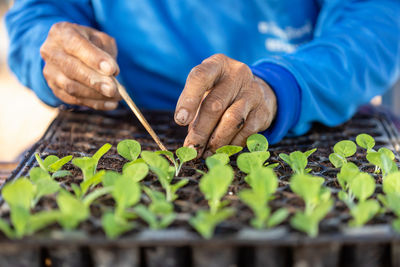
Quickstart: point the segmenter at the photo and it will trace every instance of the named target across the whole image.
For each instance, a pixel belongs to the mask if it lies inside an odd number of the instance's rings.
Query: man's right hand
[[[116,61],[117,51],[115,40],[106,34],[91,28],[66,22],[61,22],[53,25],[49,32],[48,37],[41,47],[40,52],[45,62],[43,73],[46,80],[49,86],[57,97],[65,103],[76,105],[81,105],[100,110],[111,110],[116,108],[120,99],[115,82],[111,77],[119,74],[119,68]]]

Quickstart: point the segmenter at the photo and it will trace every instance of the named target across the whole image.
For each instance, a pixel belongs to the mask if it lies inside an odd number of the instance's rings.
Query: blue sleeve
[[[44,79],[42,71],[44,63],[40,55],[40,48],[47,37],[48,32],[53,24],[63,21],[66,21],[88,26],[93,26],[94,22],[93,8],[88,0],[64,0],[60,1],[56,0],[16,0],[13,6],[7,14],[5,20],[10,40],[8,60],[10,67],[22,84],[32,89],[40,99],[48,105],[57,106],[63,103],[54,95]]]
[[[298,135],[303,134],[308,131],[313,122],[319,122],[329,126],[335,126],[349,119],[356,111],[359,106],[367,103],[375,96],[383,93],[394,84],[399,77],[400,69],[400,2],[387,0],[351,1],[337,1],[321,1],[321,9],[314,32],[314,39],[310,42],[301,46],[293,53],[261,60],[255,63],[252,67],[254,74],[262,78],[273,87],[278,100],[278,109],[276,121],[269,132],[275,142],[284,137],[287,133]],[[293,81],[283,81],[274,77],[281,73],[283,69],[289,71],[293,76],[299,85],[301,97],[293,97]],[[297,99],[300,103],[292,103],[298,107],[299,117],[297,121],[290,106],[288,110],[283,110],[279,103],[289,103]],[[270,68],[274,65],[281,67]]]

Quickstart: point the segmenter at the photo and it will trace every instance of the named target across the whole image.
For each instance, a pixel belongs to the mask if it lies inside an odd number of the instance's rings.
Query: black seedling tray
[[[189,179],[189,184],[178,192],[179,198],[174,203],[178,216],[176,221],[169,229],[157,231],[148,230],[141,222],[135,230],[116,240],[108,240],[102,232],[99,220],[95,215],[74,232],[66,233],[56,227],[22,240],[10,241],[4,237],[0,238],[0,266],[147,266],[193,266],[197,267],[250,266],[330,266],[400,266],[400,235],[395,234],[388,223],[393,219],[391,214],[381,214],[363,228],[352,229],[345,226],[350,218],[346,207],[337,200],[334,208],[320,226],[320,235],[316,238],[310,238],[290,228],[287,222],[275,229],[262,231],[250,229],[249,222],[252,212],[238,200],[237,192],[245,186],[243,173],[236,170],[236,177],[226,197],[237,210],[237,215],[217,227],[215,236],[210,240],[203,239],[190,228],[187,221],[199,208],[206,208],[206,203],[198,188],[199,175],[193,168],[205,170],[204,161],[198,160],[184,166],[181,176]],[[62,109],[41,140],[35,144],[8,180],[27,175],[30,169],[37,166],[34,156],[35,151],[43,157],[51,154],[59,156],[72,155],[76,157],[91,155],[104,143],[109,142],[114,146],[100,161],[99,168],[120,171],[125,161],[115,152],[118,141],[129,138],[140,142],[143,150],[158,150],[157,146],[133,116],[123,109],[110,113],[67,111]],[[278,144],[270,147],[271,157],[268,162],[279,162],[279,166],[275,169],[280,181],[276,198],[270,202],[273,209],[285,206],[292,212],[303,205],[300,199],[289,190],[288,182],[292,170],[278,159],[279,153],[288,153],[296,150],[305,151],[312,148],[319,148],[309,159],[312,174],[324,177],[335,198],[340,187],[335,178],[337,171],[327,159],[335,142],[346,139],[354,140],[359,133],[368,133],[376,139],[376,148],[386,147],[395,152],[397,162],[399,158],[400,140],[396,127],[386,113],[368,106],[361,109],[349,122],[334,128],[317,125],[305,136],[285,139]],[[145,112],[146,116],[169,150],[174,150],[182,145],[187,130],[174,124],[171,112]],[[372,172],[373,168],[365,159],[365,151],[358,150],[350,160],[360,166],[361,170]],[[162,190],[155,177],[151,176],[144,180],[145,185]],[[73,166],[67,163],[66,167],[79,179],[82,174]],[[39,202],[43,209],[55,202],[51,200]],[[381,193],[380,176],[374,174],[378,184],[376,193]],[[1,205],[0,210],[2,214],[8,213],[6,205]],[[68,189],[70,176],[61,183]]]

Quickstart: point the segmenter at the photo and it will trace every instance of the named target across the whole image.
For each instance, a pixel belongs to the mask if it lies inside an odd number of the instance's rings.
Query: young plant
[[[118,143],[117,147],[117,151],[119,155],[120,155],[127,160],[131,162],[134,162],[139,156],[141,152],[141,147],[140,143],[135,140],[130,139],[126,139]]]
[[[373,148],[375,145],[375,141],[373,137],[367,134],[364,133],[362,134],[357,135],[356,140],[357,145],[367,150],[367,153],[374,151]]]
[[[201,191],[204,195],[210,207],[210,210],[199,210],[196,214],[196,216],[191,218],[189,222],[203,237],[208,239],[211,238],[215,228],[218,224],[230,217],[235,213],[234,209],[225,207],[228,203],[228,201],[221,201],[221,199],[227,192],[229,186],[233,179],[233,169],[228,165],[217,163],[201,178],[199,186]]]
[[[239,146],[231,145],[226,145],[221,147],[216,150],[216,153],[222,153],[228,155],[228,157],[232,157],[231,156],[238,153],[243,150],[243,147]]]
[[[116,208],[115,213],[118,217],[125,218],[126,210],[139,202],[141,195],[141,190],[140,186],[137,182],[130,178],[125,176],[122,176],[116,180],[112,188],[111,194],[116,202]]]
[[[291,190],[298,195],[304,200],[305,206],[304,211],[297,211],[290,221],[290,222],[293,227],[308,234],[309,236],[313,237],[317,236],[320,221],[322,220],[331,209],[333,205],[333,201],[331,197],[331,194],[328,188],[322,186],[324,181],[323,178],[311,176],[306,174],[296,174],[291,178],[290,185]]]
[[[21,177],[15,181],[7,184],[3,187],[2,194],[4,199],[10,207],[10,215],[13,228],[4,220],[0,219],[0,230],[4,232],[7,237],[12,238],[21,238],[26,235],[29,235],[55,222],[58,217],[58,213],[53,211],[43,211],[35,214],[31,214],[30,209],[35,198],[35,186],[26,177]]]
[[[306,152],[295,151],[289,154],[289,155],[282,153],[279,154],[279,157],[291,167],[295,174],[303,174],[308,173],[312,170],[308,168],[306,169],[308,162],[308,157],[312,154],[317,150],[315,147],[314,149],[306,151]]]
[[[256,217],[251,220],[253,227],[260,229],[265,227],[269,228],[277,225],[287,218],[288,214],[288,209],[282,208],[271,214],[271,210],[267,203],[272,197],[278,186],[278,180],[272,169],[263,167],[265,168],[258,168],[251,172],[244,180],[251,186],[251,189],[244,189],[239,192],[240,199],[251,208]]]
[[[174,167],[170,166],[167,160],[161,156],[154,152],[146,151],[142,151],[141,155],[143,159],[149,166],[151,171],[156,174],[162,186],[166,190],[167,201],[171,202],[177,198],[176,191],[188,183],[188,179],[183,179],[176,183],[172,185],[172,181],[174,177],[175,169]]]
[[[77,158],[73,159],[72,164],[73,164],[79,168],[80,168],[83,174],[83,177],[84,181],[90,179],[96,174],[97,168],[98,163],[101,157],[106,153],[107,153],[112,146],[108,143],[106,143],[91,157],[85,157]]]
[[[76,228],[79,224],[87,219],[90,215],[90,206],[95,200],[104,195],[111,193],[113,187],[103,187],[105,188],[100,188],[93,191],[81,199],[78,198],[74,195],[65,190],[60,190],[56,200],[57,204],[59,208],[59,215],[57,218],[58,223],[66,230],[72,230]]]
[[[156,151],[157,154],[161,154],[167,156],[169,160],[173,162],[175,169],[175,176],[178,176],[181,169],[184,163],[188,162],[196,158],[197,156],[197,152],[198,151],[193,148],[185,147],[180,147],[175,152],[178,158],[178,160],[176,160],[173,153],[169,151]]]
[[[227,193],[229,187],[232,182],[234,175],[233,171],[231,167],[227,165],[217,165],[211,169],[200,179],[199,186],[200,190],[204,195],[210,207],[211,214],[216,214],[219,209],[227,205],[229,203],[226,201],[221,201],[222,197]]]
[[[103,229],[108,238],[113,239],[114,239],[127,232],[131,230],[135,227],[135,224],[119,216],[112,212],[106,212],[102,217],[101,221]]]
[[[218,165],[227,165],[229,162],[229,157],[227,154],[223,153],[218,153],[220,154],[215,154],[206,158],[205,162],[207,167],[209,170],[213,168]],[[200,171],[204,176],[205,173],[201,171]]]
[[[268,147],[268,142],[264,135],[258,134],[253,134],[246,140],[247,147],[250,152],[245,152],[240,154],[237,159],[237,164],[240,170],[248,174],[257,169],[266,166],[265,161],[270,157],[270,153],[267,151]],[[276,166],[276,164],[267,165],[267,166],[272,168]]]
[[[219,210],[215,213],[211,213],[210,211],[206,210],[199,210],[194,217],[190,218],[189,222],[195,230],[205,238],[210,240],[215,230],[216,226],[227,219],[235,214],[235,210],[232,208],[226,207]]]
[[[34,198],[32,202],[32,207],[34,207],[40,199],[44,196],[57,193],[60,189],[58,182],[54,181],[48,172],[38,167],[34,167],[36,168],[31,169],[29,173],[30,179],[34,186]]]
[[[399,171],[388,174],[383,180],[382,188],[385,195],[378,195],[379,199],[385,208],[391,211],[395,214],[397,218],[392,222],[392,227],[396,232],[400,233],[400,173]]]
[[[86,193],[97,185],[101,183],[106,172],[105,170],[101,170],[101,171],[95,173],[95,175],[90,178],[83,181],[78,185],[73,183],[72,185],[71,183],[71,187],[75,194],[78,198],[82,199]]]
[[[329,155],[329,159],[332,164],[337,168],[339,168],[343,166],[347,161],[346,157],[350,157],[353,156],[356,152],[357,148],[356,144],[352,141],[348,140],[344,140],[335,144],[333,150],[335,151]]]
[[[374,178],[370,175],[366,173],[360,173],[357,175],[348,182],[349,191],[358,201],[357,203],[348,201],[347,204],[350,210],[350,214],[352,215],[353,219],[348,224],[353,227],[358,227],[362,226],[370,220],[376,215],[380,208],[379,204],[376,200],[372,199],[368,199],[374,193],[376,185]]]
[[[132,178],[132,176],[111,171],[107,171],[103,180],[103,185],[110,189],[112,195],[116,203],[116,208],[114,212],[106,212],[102,218],[102,225],[104,231],[109,238],[113,239],[128,231],[129,231],[135,227],[134,223],[128,221],[133,215],[127,210],[139,202],[141,195],[141,190],[137,179]],[[135,165],[144,163],[136,163],[136,164],[129,166],[125,171]]]
[[[381,148],[377,151],[372,151],[368,152],[366,157],[368,161],[372,164],[376,166],[376,172],[382,171],[382,175],[385,176],[391,173],[397,172],[398,168],[394,160],[395,158],[394,153],[390,150],[386,148]]]
[[[143,205],[137,205],[134,209],[135,213],[143,220],[148,223],[151,229],[157,230],[158,229],[163,229],[169,226],[173,222],[177,215],[174,212],[174,208],[172,203],[166,200],[166,198],[164,194],[160,192],[152,190],[148,187],[144,187],[143,189],[151,200],[151,204],[147,207]]]
[[[40,157],[38,153],[35,153],[35,157],[41,169],[42,169],[47,172],[52,174],[52,178],[63,177],[70,175],[70,172],[66,170],[62,170],[60,169],[74,157],[72,156],[66,156],[60,159],[60,158],[54,155],[51,155],[47,156],[43,161]]]

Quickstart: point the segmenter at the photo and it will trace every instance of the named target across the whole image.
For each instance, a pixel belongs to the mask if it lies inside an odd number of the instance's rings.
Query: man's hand
[[[40,51],[45,63],[43,71],[44,76],[48,84],[58,98],[66,103],[70,104],[87,106],[94,109],[107,110],[111,110],[116,108],[120,99],[116,85],[111,76],[119,74],[119,69],[116,62],[117,50],[116,44],[114,39],[106,34],[90,28],[66,22],[62,22],[53,25],[49,32],[47,39],[42,46]]]
[[[180,125],[189,125],[189,130],[183,146],[192,146],[198,150],[199,156],[204,153],[204,158],[212,154],[219,147],[230,144],[243,146],[248,136],[268,128],[275,116],[277,107],[275,95],[270,87],[262,80],[254,76],[247,65],[220,54],[216,54],[206,59],[199,65],[193,68],[187,79],[185,87],[178,101],[175,114],[175,121]]]

